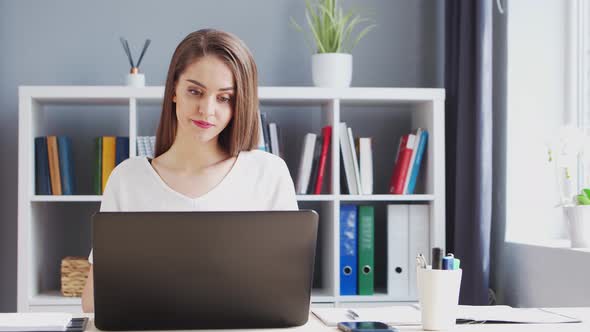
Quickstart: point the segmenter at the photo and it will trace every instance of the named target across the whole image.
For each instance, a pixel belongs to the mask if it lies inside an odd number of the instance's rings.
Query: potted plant
[[[548,150],[549,156],[549,161],[554,163],[557,186],[559,193],[559,201],[557,205],[562,207],[568,222],[569,233],[572,248],[590,248],[590,188],[582,189],[578,195],[575,190],[577,178],[576,174],[577,164],[582,166],[584,178],[582,186],[584,187],[590,185],[590,138],[579,129],[571,126],[566,126],[561,128],[559,134],[555,140],[551,142]]]
[[[345,12],[340,6],[337,0],[318,0],[314,3],[306,0],[306,11],[305,16],[307,24],[311,32],[312,42],[305,38],[312,50],[312,78],[315,85],[321,87],[350,87],[352,76],[352,50],[358,43],[375,25],[371,23],[354,35],[353,31],[357,26],[370,21],[366,18],[361,18],[360,14],[352,10]],[[292,25],[299,31],[303,32],[303,28],[291,17]]]

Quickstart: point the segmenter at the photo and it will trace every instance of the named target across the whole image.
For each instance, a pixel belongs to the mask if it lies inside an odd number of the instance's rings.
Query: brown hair
[[[251,150],[258,145],[259,129],[257,75],[257,69],[252,55],[245,44],[233,34],[211,29],[202,29],[189,34],[177,47],[172,57],[166,81],[162,111],[156,137],[155,157],[165,153],[172,145],[175,139],[177,131],[176,105],[173,101],[176,84],[179,78],[186,68],[195,61],[207,55],[212,55],[216,56],[228,65],[233,74],[235,87],[232,118],[226,128],[220,133],[218,138],[222,148],[234,157],[242,150]]]

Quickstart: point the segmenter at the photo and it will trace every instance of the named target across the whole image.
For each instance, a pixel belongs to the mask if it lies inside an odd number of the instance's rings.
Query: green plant
[[[317,0],[317,3],[311,3],[310,0],[305,0],[306,4],[306,11],[305,16],[313,38],[312,44],[306,39],[312,50],[315,49],[311,45],[316,44],[316,53],[350,53],[360,40],[371,30],[375,27],[375,24],[370,24],[362,29],[356,36],[355,40],[351,40],[354,28],[366,22],[370,22],[368,18],[363,18],[353,10],[345,12],[339,5],[337,0]],[[291,23],[297,30],[303,32],[303,28],[291,17]]]

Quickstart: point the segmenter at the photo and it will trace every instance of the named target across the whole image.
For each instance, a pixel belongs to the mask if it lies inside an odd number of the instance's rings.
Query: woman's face
[[[233,115],[234,95],[234,77],[229,67],[217,57],[211,56],[205,56],[190,64],[180,76],[176,85],[173,100],[176,104],[176,112],[178,124],[177,137],[190,138],[202,143],[217,142],[217,137],[228,125]]]

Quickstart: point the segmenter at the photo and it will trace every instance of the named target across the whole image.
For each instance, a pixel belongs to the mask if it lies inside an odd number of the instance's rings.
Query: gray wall
[[[311,86],[310,69],[310,53],[301,36],[289,26],[288,20],[291,15],[299,22],[303,22],[304,0],[194,1],[102,1],[98,2],[76,1],[16,1],[0,0],[0,136],[2,160],[0,164],[0,312],[16,311],[17,213],[17,129],[18,121],[17,86],[22,85],[120,85],[129,68],[118,38],[124,35],[130,42],[136,57],[145,38],[152,38],[152,43],[142,65],[148,85],[162,85],[172,52],[179,41],[189,32],[206,27],[218,28],[236,34],[248,44],[256,59],[260,74],[259,84],[265,86]],[[443,61],[443,15],[442,2],[423,0],[366,0],[362,1],[345,1],[343,6],[360,5],[376,12],[377,29],[363,39],[354,51],[354,71],[353,86],[394,87],[442,87]]]

